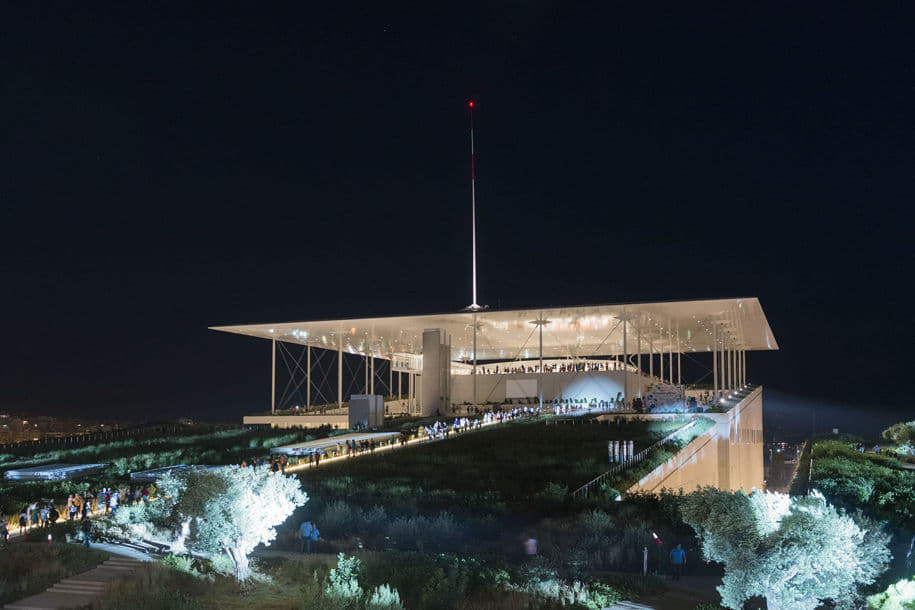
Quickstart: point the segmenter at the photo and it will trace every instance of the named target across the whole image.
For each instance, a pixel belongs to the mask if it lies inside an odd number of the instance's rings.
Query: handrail
[[[630,466],[642,462],[653,451],[666,442],[670,440],[675,436],[693,426],[698,422],[698,418],[695,418],[686,424],[670,434],[637,453],[632,458],[620,463],[571,492],[572,497],[588,496],[591,486],[602,482],[612,475],[624,470]]]

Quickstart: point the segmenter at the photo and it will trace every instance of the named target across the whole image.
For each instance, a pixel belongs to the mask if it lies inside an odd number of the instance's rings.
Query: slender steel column
[[[713,324],[713,346],[712,353],[713,361],[712,365],[713,375],[713,399],[717,404],[718,396],[718,344],[717,346],[718,339],[717,324]]]
[[[539,332],[539,378],[538,382],[539,388],[539,407],[542,411],[543,401],[543,316],[541,311],[540,319],[538,320]]]
[[[475,312],[472,317],[473,331],[473,359],[472,376],[473,380],[472,387],[472,391],[473,407],[477,406],[477,316]]]
[[[628,408],[629,403],[628,400],[628,382],[629,370],[627,365],[628,357],[628,345],[627,341],[628,335],[627,329],[628,321],[624,316],[623,323],[623,355],[624,377],[624,408]]]
[[[664,354],[663,343],[660,344],[659,351],[659,373],[660,381],[663,385],[664,381]]]
[[[677,370],[678,374],[677,377],[678,381],[678,385],[682,385],[682,355],[680,339],[679,330],[679,326],[678,324],[677,341]]]
[[[343,371],[342,348],[343,334],[342,332],[338,334],[338,355],[337,368],[338,372],[337,387],[338,407],[342,407],[343,397],[343,386],[342,379]]]
[[[729,393],[732,393],[734,390],[734,357],[733,358],[734,350],[733,345],[728,345],[727,360],[728,369],[728,373]]]
[[[374,382],[375,378],[374,367],[374,355],[370,355],[370,390],[369,394],[374,396]]]
[[[736,369],[735,346],[731,345],[729,352],[729,363],[730,369],[729,373],[731,386],[731,391],[736,391]]]
[[[642,382],[641,378],[643,373],[641,367],[641,353],[642,349],[641,338],[641,326],[640,322],[637,326],[637,358],[638,380],[638,390],[637,394],[638,398],[642,399]]]
[[[275,400],[276,388],[276,341],[275,337],[272,341],[272,353],[271,376],[271,413],[274,414],[276,404]]]
[[[648,342],[649,346],[649,376],[651,384],[655,383],[654,382],[654,370],[653,347],[653,341],[651,333],[649,332]]]
[[[310,409],[311,403],[311,346],[307,344],[306,351],[306,377],[307,375],[306,384],[307,387],[306,392],[306,410]]]
[[[389,362],[389,380],[387,388],[389,397],[393,399],[393,353]]]
[[[669,320],[668,333],[668,346],[669,368],[668,376],[670,385],[673,385],[673,349],[672,330],[672,326]]]

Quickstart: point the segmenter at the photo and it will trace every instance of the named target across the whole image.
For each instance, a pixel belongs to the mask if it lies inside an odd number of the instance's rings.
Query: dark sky
[[[232,421],[269,403],[269,344],[207,331],[208,325],[456,310],[470,303],[467,99],[477,99],[480,301],[495,307],[758,295],[782,350],[749,358],[751,377],[790,396],[907,413],[910,362],[915,83],[912,3],[791,4],[759,7],[607,2],[585,9],[566,2],[518,2],[364,7],[334,3],[258,4],[122,3],[12,3],[0,10],[3,127],[0,131],[0,317],[0,410],[157,418],[185,416]]]

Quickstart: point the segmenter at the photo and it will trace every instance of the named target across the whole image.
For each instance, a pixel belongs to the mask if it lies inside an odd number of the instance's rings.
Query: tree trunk
[[[775,599],[775,595],[773,594],[767,593],[766,598],[766,604],[767,610],[780,610],[780,605]]]
[[[236,549],[226,548],[226,553],[234,563],[236,581],[240,583],[245,581],[250,576],[249,563],[249,559],[244,553]]]

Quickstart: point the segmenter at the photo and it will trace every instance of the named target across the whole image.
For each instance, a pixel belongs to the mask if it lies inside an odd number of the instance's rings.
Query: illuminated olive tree
[[[271,474],[267,468],[242,468],[230,466],[210,471],[189,471],[167,474],[159,480],[159,501],[124,508],[115,518],[126,531],[136,536],[167,541],[173,551],[187,550],[211,557],[224,554],[233,562],[236,579],[243,582],[249,575],[248,556],[257,545],[270,543],[276,536],[275,528],[289,517],[296,507],[304,505],[307,499],[297,479],[280,474]]]
[[[886,591],[867,597],[869,607],[878,610],[888,610],[915,609],[915,577],[910,580],[901,580],[889,586]]]
[[[725,564],[725,575],[719,589],[724,607],[740,609],[744,601],[756,596],[765,597],[769,610],[799,610],[817,607],[821,601],[832,600],[841,608],[853,608],[858,586],[873,583],[886,567],[891,556],[886,546],[890,537],[882,531],[881,525],[858,514],[853,516],[833,508],[818,491],[806,496],[791,497],[785,494],[754,492],[750,495],[707,489],[684,497],[681,509],[684,520],[695,529],[700,538],[705,559]]]
[[[891,426],[882,432],[883,437],[897,445],[897,451],[911,454],[915,453],[915,420],[910,422],[898,423]]]

